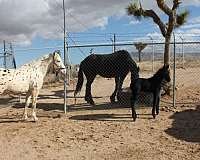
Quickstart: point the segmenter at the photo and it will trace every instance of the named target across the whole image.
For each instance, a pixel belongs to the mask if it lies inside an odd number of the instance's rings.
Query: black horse
[[[170,82],[170,74],[169,65],[165,65],[157,71],[152,77],[147,79],[141,78],[138,77],[138,79],[133,81],[133,83],[131,80],[130,88],[132,92],[131,99],[132,116],[134,121],[136,120],[137,116],[134,106],[135,106],[135,103],[138,97],[139,92],[148,92],[153,93],[153,104],[152,115],[154,119],[159,113],[159,105],[161,93],[162,82],[165,81]],[[156,110],[156,115],[155,113]],[[139,72],[139,69],[138,70]]]
[[[110,98],[111,102],[115,102],[115,97],[120,91],[122,87],[123,82],[126,76],[129,72],[130,70],[131,74],[131,78],[133,82],[136,77],[137,77],[137,66],[135,62],[130,55],[128,51],[124,50],[120,50],[115,52],[111,54],[94,54],[90,55],[87,57],[81,62],[78,74],[78,80],[74,94],[74,98],[81,89],[83,84],[84,79],[83,76],[83,72],[86,77],[87,81],[86,86],[85,100],[92,105],[94,105],[94,102],[92,98],[91,91],[91,85],[95,79],[96,75],[99,75],[106,78],[110,78],[114,77],[115,79],[115,89],[113,93]]]

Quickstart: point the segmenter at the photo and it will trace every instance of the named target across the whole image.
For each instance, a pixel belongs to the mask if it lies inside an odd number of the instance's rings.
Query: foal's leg
[[[23,119],[26,120],[28,119],[27,113],[27,109],[30,103],[31,98],[31,94],[29,91],[26,95],[25,104],[24,110]]]
[[[34,121],[37,121],[38,119],[36,116],[36,108],[37,98],[39,93],[38,89],[35,88],[32,92],[32,110],[33,108],[32,114]]]
[[[96,77],[91,75],[88,77],[87,78],[86,88],[85,99],[87,102],[88,103],[92,105],[96,105],[95,104],[92,98],[91,91],[91,85],[93,82],[95,78]]]
[[[119,82],[120,78],[119,77],[115,77],[115,89],[111,96],[110,95],[110,99],[111,103],[114,103],[115,102],[115,98],[117,91],[119,87]]]
[[[157,116],[159,113],[159,108],[161,95],[161,94],[160,90],[157,95],[157,98],[156,111]]]
[[[136,121],[137,115],[135,109],[136,96],[137,97],[136,95],[132,93],[130,101],[131,103],[132,115],[133,121]]]
[[[158,98],[157,95],[158,97],[157,93],[153,93],[153,102],[152,115],[154,119],[156,117],[155,110],[156,112],[156,107]]]
[[[132,92],[131,93],[130,103],[131,102],[132,115],[133,121],[135,121],[137,117],[136,111],[135,110],[135,106],[136,100],[137,100],[141,89],[139,85],[138,86],[135,84],[132,85],[131,83],[130,88]]]

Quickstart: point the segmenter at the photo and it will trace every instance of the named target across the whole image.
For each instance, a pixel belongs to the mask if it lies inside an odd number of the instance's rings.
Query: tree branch
[[[147,17],[145,16],[150,17],[153,19],[153,20],[159,27],[163,36],[165,37],[166,35],[166,26],[162,21],[158,15],[152,10],[144,10],[144,16]]]
[[[156,0],[157,2],[158,7],[162,10],[165,14],[170,15],[172,14],[172,10],[164,3],[164,0]],[[174,1],[175,1],[176,0],[174,0]]]
[[[172,10],[174,10],[178,8],[181,2],[180,0],[173,0],[173,5]]]

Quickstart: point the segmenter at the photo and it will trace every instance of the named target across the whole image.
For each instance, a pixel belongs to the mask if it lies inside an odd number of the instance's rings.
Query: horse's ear
[[[55,50],[53,53],[54,57],[55,55],[56,54],[61,55],[60,52],[60,50]]]
[[[138,73],[140,70],[139,65],[137,68]]]
[[[164,68],[167,69],[169,69],[169,64],[164,64]]]

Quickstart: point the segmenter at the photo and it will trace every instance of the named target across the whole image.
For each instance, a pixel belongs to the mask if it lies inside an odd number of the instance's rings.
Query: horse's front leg
[[[39,92],[40,91],[36,88],[34,88],[34,90],[32,92],[32,110],[33,108],[32,112],[32,116],[34,121],[38,121],[38,119],[36,115],[36,109],[37,99]]]
[[[26,120],[28,119],[27,110],[27,109],[30,104],[31,97],[31,93],[29,92],[27,92],[25,102],[24,112],[23,117],[23,118],[21,119]]]
[[[130,101],[131,103],[132,115],[133,121],[136,121],[137,115],[135,109],[136,95],[131,95]]]

